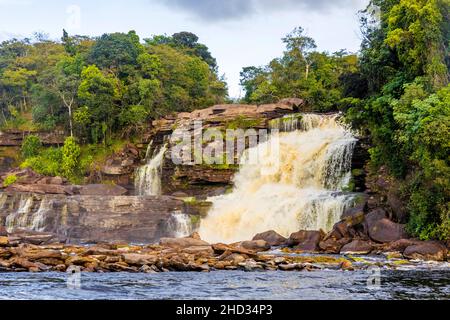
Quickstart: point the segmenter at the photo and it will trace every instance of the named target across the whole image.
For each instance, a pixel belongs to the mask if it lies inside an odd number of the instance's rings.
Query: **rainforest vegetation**
[[[360,53],[349,53],[344,50],[332,53],[318,51],[315,42],[300,26],[282,38],[286,48],[284,54],[265,65],[245,67],[241,73],[241,85],[246,91],[241,103],[271,103],[287,97],[303,98],[314,111],[342,111],[353,127],[370,137],[370,168],[375,172],[383,165],[398,182],[409,212],[408,227],[410,233],[423,239],[448,239],[450,235],[450,88],[449,84],[450,52],[450,0],[372,0],[366,10],[360,12],[362,41]],[[182,31],[171,36],[159,35],[141,40],[135,32],[106,34],[96,38],[68,34],[64,30],[61,40],[53,41],[39,33],[32,39],[14,39],[0,43],[0,120],[3,130],[18,129],[27,131],[48,130],[64,130],[68,138],[61,148],[44,148],[38,138],[32,135],[25,139],[20,157],[22,165],[48,175],[61,175],[76,181],[98,157],[116,150],[122,143],[140,132],[149,121],[175,112],[189,111],[229,101],[225,79],[219,75],[216,60],[194,34]]]

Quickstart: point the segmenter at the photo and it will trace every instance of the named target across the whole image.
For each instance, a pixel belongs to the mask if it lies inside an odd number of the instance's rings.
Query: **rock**
[[[445,261],[447,258],[447,248],[440,243],[432,241],[428,241],[424,242],[421,242],[411,246],[407,247],[403,253],[404,257],[411,259],[427,260],[440,261]]]
[[[385,244],[381,249],[385,252],[398,252],[403,253],[406,248],[410,246],[417,244],[422,242],[417,240],[411,239],[401,239],[396,241],[395,241]]]
[[[373,248],[372,244],[370,242],[366,241],[359,240],[355,240],[343,246],[341,250],[340,251],[341,254],[367,254],[371,252]]]
[[[185,253],[199,255],[208,256],[213,255],[214,251],[210,245],[206,246],[195,246],[183,248],[183,252]]]
[[[250,241],[245,241],[241,242],[239,246],[243,248],[257,252],[267,251],[271,249],[271,246],[264,240],[254,240]]]
[[[145,265],[152,265],[156,263],[158,259],[157,256],[153,255],[137,254],[123,254],[122,257],[123,261],[129,265],[136,265],[140,266]]]
[[[201,240],[200,234],[198,232],[194,232],[193,234],[188,237],[194,239],[198,240]]]
[[[298,232],[291,234],[287,242],[288,246],[292,247],[295,246],[297,250],[314,252],[319,250],[319,244],[323,237],[323,233],[319,231],[298,231]]]
[[[351,238],[342,238],[338,240],[334,238],[330,238],[328,239],[320,242],[319,245],[320,249],[326,252],[327,253],[334,254],[338,254],[343,246],[351,242]]]
[[[162,246],[164,246],[176,248],[183,248],[199,246],[209,246],[209,243],[205,242],[206,241],[190,238],[161,238],[159,244]]]
[[[369,212],[365,217],[365,221],[367,225],[369,228],[375,224],[378,221],[387,217],[386,211],[384,209],[378,208]]]
[[[44,184],[29,184],[15,183],[15,184],[8,186],[6,189],[7,192],[22,192],[26,193],[45,194],[65,194],[69,195],[73,194],[72,188],[69,186],[60,185]]]
[[[276,232],[272,230],[268,231],[265,231],[267,232],[257,234],[252,240],[263,240],[267,242],[270,246],[280,246],[286,244],[287,239]]]
[[[347,226],[355,226],[362,223],[364,221],[365,217],[364,206],[366,205],[360,205],[360,206],[352,208],[346,210],[342,216],[342,219],[346,222]]]
[[[9,245],[9,239],[8,237],[0,236],[0,247],[4,247]]]
[[[52,234],[58,237],[47,241],[62,241],[66,239],[71,242],[84,242],[91,243],[111,241],[119,241],[127,243],[155,243],[162,237],[169,236],[171,232],[167,224],[173,212],[183,211],[184,205],[183,201],[167,196],[150,196],[146,197],[132,196],[103,196],[75,195],[71,196],[54,194],[38,195],[5,192],[3,196],[6,200],[0,215],[0,219],[7,217],[11,224],[19,228],[26,227],[25,221],[31,221],[37,216],[43,217],[41,223],[43,233]],[[21,204],[27,203],[27,210],[19,210]]]
[[[354,270],[353,266],[351,262],[347,260],[344,260],[340,265],[340,267],[341,269],[350,271]]]
[[[8,236],[8,233],[5,227],[4,226],[0,226],[0,237],[4,237]]]
[[[242,255],[237,253],[232,253],[223,259],[223,261],[228,261],[232,263],[232,265],[238,266],[241,262],[242,264],[246,259],[247,258]]]
[[[373,223],[371,223],[368,228],[369,237],[373,240],[380,243],[385,243],[407,238],[409,238],[405,230],[405,225],[392,222],[388,219],[384,218]]]
[[[128,190],[122,187],[117,185],[96,184],[92,184],[90,185],[86,185],[81,187],[80,192],[81,195],[96,196],[122,196],[127,194]]]
[[[212,247],[213,249],[216,254],[222,254],[228,251],[230,253],[237,253],[246,255],[251,256],[255,256],[256,254],[254,251],[243,248],[241,248],[224,244],[218,243],[220,244],[213,244]]]

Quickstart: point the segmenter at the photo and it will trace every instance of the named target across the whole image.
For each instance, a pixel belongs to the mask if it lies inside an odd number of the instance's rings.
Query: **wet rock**
[[[123,254],[122,257],[123,261],[129,265],[136,265],[140,266],[145,265],[151,265],[156,263],[158,259],[157,256],[152,255],[138,254]]]
[[[405,225],[392,222],[388,219],[384,218],[373,223],[371,223],[368,228],[369,237],[373,240],[380,243],[385,243],[395,241],[402,239],[409,238],[405,230]]]
[[[117,185],[96,184],[92,184],[90,185],[86,185],[81,187],[80,191],[80,195],[97,196],[122,196],[127,194],[128,190],[122,187]]]
[[[295,246],[296,250],[313,252],[319,250],[319,246],[318,246],[320,242],[324,236],[321,231],[298,231],[298,232],[291,234],[287,242],[288,246],[293,247]]]
[[[238,247],[219,243],[220,244],[213,244],[212,247],[215,253],[220,255],[228,251],[230,253],[237,253],[246,255],[251,256],[255,256],[256,254],[254,251],[243,248]]]
[[[338,240],[334,238],[330,238],[321,242],[320,241],[319,246],[321,250],[327,253],[334,254],[338,254],[343,246],[351,242],[351,238],[342,238]]]
[[[346,260],[342,261],[342,262],[339,267],[344,270],[353,271],[354,269],[354,268],[351,262],[347,260]]]
[[[373,249],[373,245],[370,242],[366,241],[359,240],[355,240],[343,246],[340,252],[342,254],[366,254],[370,253]]]
[[[0,237],[7,237],[8,235],[8,231],[7,233],[6,227],[2,226],[0,226]]]
[[[199,246],[210,246],[208,245],[210,244],[205,241],[191,238],[161,238],[159,244],[162,246],[164,246],[176,248],[183,248]]]
[[[296,269],[297,269],[298,264],[293,263],[291,264],[282,264],[278,265],[278,268],[283,271],[292,271]]]
[[[241,267],[246,271],[253,271],[256,269],[262,270],[263,268],[263,266],[257,263],[257,262],[252,259],[249,259],[244,262],[237,264]]]
[[[405,204],[405,202],[401,197],[398,192],[398,188],[392,187],[389,190],[387,197],[387,203],[390,208],[391,208],[393,221],[394,220],[400,223],[405,223],[407,222],[408,214]]]
[[[445,261],[447,258],[447,248],[440,243],[432,241],[426,241],[428,242],[423,242],[415,244],[406,248],[403,254],[406,258],[411,259],[427,260],[440,261]]]
[[[267,251],[271,249],[271,246],[264,240],[253,240],[251,241],[245,241],[241,242],[239,246],[245,249],[251,250],[257,252]]]
[[[252,240],[263,240],[267,242],[270,246],[280,246],[286,244],[287,239],[276,232],[272,230],[268,231],[265,231],[267,232],[257,234]]]

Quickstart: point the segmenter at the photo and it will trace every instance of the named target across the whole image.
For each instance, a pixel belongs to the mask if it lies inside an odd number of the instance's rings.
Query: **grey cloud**
[[[266,14],[272,11],[302,10],[319,11],[327,11],[336,7],[353,6],[358,2],[363,0],[157,0],[170,8],[181,9],[195,16],[204,20],[237,20],[253,14]]]

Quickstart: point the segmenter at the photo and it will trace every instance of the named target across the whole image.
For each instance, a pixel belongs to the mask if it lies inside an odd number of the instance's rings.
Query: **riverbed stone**
[[[445,261],[447,258],[447,248],[442,244],[438,242],[430,241],[422,242],[407,247],[403,253],[404,256],[409,259],[427,260],[440,261]]]
[[[288,246],[293,247],[297,250],[310,252],[319,251],[319,244],[322,239],[325,235],[320,231],[306,231],[302,230],[291,234],[287,242]]]
[[[205,241],[197,239],[189,238],[161,238],[159,244],[162,246],[164,246],[176,248],[184,248],[198,246],[210,246],[208,245],[210,244]]]
[[[368,241],[359,240],[355,240],[343,246],[341,250],[340,251],[341,254],[361,254],[359,255],[369,254],[373,249],[373,245]]]
[[[250,241],[244,241],[239,244],[240,247],[257,252],[261,252],[270,250],[271,248],[271,246],[264,240],[254,240]]]
[[[254,237],[252,240],[263,240],[267,242],[270,246],[278,246],[285,245],[287,240],[287,239],[279,234],[275,231],[274,230],[270,230],[256,235]]]

